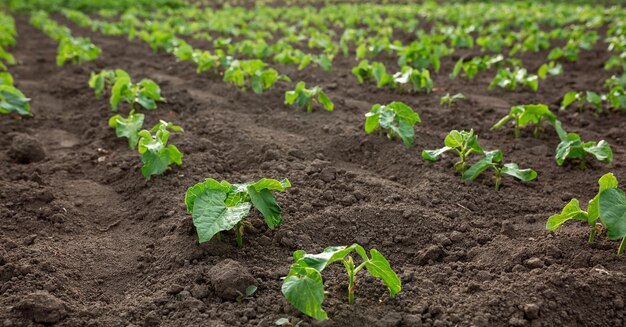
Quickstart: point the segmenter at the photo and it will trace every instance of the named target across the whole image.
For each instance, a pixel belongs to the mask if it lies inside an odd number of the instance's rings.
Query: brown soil
[[[574,196],[586,203],[597,191],[597,178],[610,171],[626,181],[624,131],[626,119],[622,114],[598,115],[570,110],[558,114],[566,129],[590,140],[606,139],[613,146],[616,161],[608,165],[595,162],[583,173],[574,164],[558,167],[553,158],[558,139],[550,128],[535,140],[527,130],[515,141],[511,130],[489,131],[489,127],[515,104],[548,103],[555,111],[562,95],[571,89],[598,90],[609,74],[601,69],[607,54],[601,41],[593,51],[583,52],[578,63],[564,63],[565,74],[540,83],[539,92],[486,90],[494,72],[480,73],[474,81],[447,78],[456,57],[446,59],[431,94],[406,95],[359,85],[349,71],[357,63],[351,58],[337,58],[334,73],[312,68],[300,72],[280,67],[294,79],[325,87],[337,110],[308,113],[283,105],[283,94],[290,86],[283,82],[261,96],[224,84],[216,74],[197,75],[193,66],[164,53],[152,53],[147,44],[93,34],[70,24],[75,34],[89,35],[104,52],[99,60],[80,66],[55,67],[56,43],[18,17],[19,40],[12,52],[20,63],[11,68],[19,88],[32,98],[34,118],[21,120],[0,117],[0,235],[0,326],[33,326],[56,323],[63,326],[270,326],[280,317],[304,318],[303,326],[626,326],[626,256],[616,257],[617,243],[600,236],[594,245],[587,244],[587,226],[571,223],[555,233],[545,232],[545,220]],[[141,176],[139,156],[106,125],[111,113],[106,99],[96,99],[87,85],[90,71],[120,67],[136,78],[150,77],[161,85],[168,102],[145,114],[149,127],[161,118],[183,126],[186,132],[171,139],[185,155],[184,165],[148,182]],[[275,231],[266,229],[258,212],[251,215],[254,228],[247,233],[243,250],[235,247],[233,234],[198,246],[193,225],[182,201],[187,188],[207,177],[241,183],[263,177],[291,179],[293,187],[277,197],[284,210],[285,223]],[[294,249],[317,252],[330,245],[345,245],[355,242],[384,253],[403,280],[403,291],[394,299],[388,299],[384,285],[369,277],[361,277],[355,305],[346,305],[346,280],[340,264],[324,273],[328,294],[324,306],[332,320],[316,324],[289,306],[280,293],[281,277],[287,273]],[[434,165],[420,159],[421,148],[438,148],[449,129],[477,130],[484,148],[504,150],[505,160],[538,170],[538,180],[524,184],[506,178],[501,192],[495,192],[489,176],[467,184],[453,174],[451,156]],[[375,104],[396,100],[404,101],[421,114],[423,122],[416,126],[416,147],[408,150],[400,143],[363,133],[364,114]],[[22,133],[32,135],[44,149],[45,159],[36,148],[31,159],[15,162],[11,142]],[[229,273],[233,282],[254,282],[259,288],[253,299],[240,302],[223,299]],[[439,98],[446,93],[463,92],[469,99],[449,109],[437,107]],[[534,71],[543,61],[547,52],[524,56],[525,65]],[[210,270],[218,264],[224,274]]]

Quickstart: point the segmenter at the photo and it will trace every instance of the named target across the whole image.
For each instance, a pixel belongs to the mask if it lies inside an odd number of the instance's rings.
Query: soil
[[[0,118],[0,275],[0,326],[271,326],[281,316],[303,321],[302,326],[626,326],[626,256],[615,256],[618,243],[600,235],[594,245],[587,244],[588,226],[571,222],[556,232],[545,231],[546,219],[574,197],[585,203],[597,192],[597,179],[607,171],[626,181],[624,130],[626,117],[618,113],[599,115],[571,110],[557,113],[566,130],[580,133],[584,140],[607,140],[613,147],[615,159],[610,165],[592,161],[588,170],[580,171],[575,162],[558,168],[553,157],[559,138],[549,127],[536,140],[528,129],[515,141],[512,129],[489,131],[489,127],[517,104],[548,103],[555,112],[563,94],[571,90],[600,90],[609,73],[601,68],[608,55],[601,41],[575,63],[564,63],[564,74],[540,83],[539,92],[486,90],[494,71],[480,73],[474,81],[447,78],[458,56],[473,53],[466,50],[444,60],[441,73],[434,76],[435,90],[430,94],[403,94],[359,85],[349,71],[358,63],[352,58],[337,57],[333,73],[310,67],[302,72],[280,66],[292,79],[322,86],[337,105],[333,113],[318,109],[311,114],[283,104],[283,94],[291,85],[282,81],[263,95],[242,91],[221,81],[215,73],[196,74],[192,63],[178,63],[167,53],[153,53],[146,43],[94,34],[57,17],[77,35],[88,35],[104,52],[98,60],[79,66],[55,66],[56,43],[28,24],[27,17],[17,16],[18,44],[11,50],[20,63],[10,68],[18,87],[32,99],[33,119]],[[121,67],[137,79],[147,77],[159,83],[168,102],[145,114],[147,127],[162,119],[184,126],[185,132],[170,139],[185,155],[183,165],[147,182],[140,173],[140,157],[106,125],[111,114],[107,99],[96,99],[86,84],[91,71]],[[272,232],[264,225],[259,212],[253,212],[242,250],[236,247],[233,234],[200,245],[182,199],[187,188],[208,177],[236,182],[252,181],[264,177],[290,179],[294,187],[276,196],[284,211],[284,224]],[[324,272],[327,295],[324,306],[332,319],[315,323],[292,308],[280,294],[281,277],[287,274],[294,249],[315,253],[330,245],[347,245],[354,242],[383,252],[403,281],[402,293],[390,300],[383,284],[364,274],[359,279],[356,304],[349,306],[346,299],[347,278],[340,264]],[[500,192],[495,192],[493,180],[487,175],[474,182],[463,182],[453,172],[453,157],[431,164],[420,159],[420,150],[440,147],[449,129],[475,129],[485,149],[502,148],[506,161],[537,169],[539,179],[525,184],[505,178]],[[407,150],[401,142],[363,133],[364,114],[375,104],[396,100],[408,103],[424,120],[416,126],[415,147]],[[440,96],[462,92],[468,98],[447,109],[437,106]],[[251,283],[259,287],[251,299],[233,300],[233,289]],[[546,52],[522,56],[526,67],[533,71],[545,61]]]

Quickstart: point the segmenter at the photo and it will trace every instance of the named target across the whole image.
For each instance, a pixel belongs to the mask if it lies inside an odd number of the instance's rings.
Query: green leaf
[[[327,111],[333,111],[334,107],[334,105],[332,102],[322,90],[321,92],[320,90],[318,99],[319,101]]]
[[[219,182],[216,180],[211,178],[207,178],[204,182],[198,183],[191,187],[186,191],[185,197],[185,201],[186,207],[189,212],[193,212],[194,204],[196,197],[208,190],[217,190],[223,193],[228,194],[232,189],[232,185],[225,181]]]
[[[547,230],[555,230],[568,220],[588,221],[588,216],[587,212],[581,210],[578,199],[573,199],[563,208],[561,213],[550,216],[547,222],[546,227]]]
[[[612,240],[621,239],[626,237],[626,197],[621,189],[613,188],[604,191],[600,194],[599,203],[599,215],[602,222],[605,226],[607,230],[607,237]]]
[[[600,178],[598,182],[599,186],[599,190],[595,197],[589,201],[588,208],[588,220],[589,224],[594,225],[597,220],[599,216],[599,198],[601,193],[606,190],[616,188],[618,187],[618,181],[616,177],[611,173],[607,173]]]
[[[296,275],[289,275],[282,283],[281,291],[289,303],[297,309],[307,315],[315,319],[320,320],[328,319],[327,313],[321,308],[324,298],[324,286],[320,272],[312,268],[301,268],[301,273]]]
[[[266,189],[262,189],[261,191],[257,192],[253,186],[249,186],[248,189],[249,195],[254,207],[258,209],[262,214],[269,228],[273,229],[282,223],[282,215],[281,217],[282,210],[276,201],[273,195],[270,190]]]
[[[481,173],[490,168],[496,168],[494,163],[502,161],[502,154],[501,150],[494,150],[492,151],[486,151],[483,158],[481,159],[464,172],[462,176],[464,180],[475,180]]]
[[[110,104],[113,111],[117,111],[118,106],[121,101],[124,97],[126,92],[128,89],[131,82],[130,78],[126,77],[120,77],[116,79],[116,80],[112,88],[111,93]]]
[[[371,249],[370,252],[371,259],[365,264],[366,269],[373,277],[377,278],[382,279],[388,288],[390,293],[391,297],[393,297],[401,291],[401,282],[396,273],[392,269],[389,263],[383,255],[375,249]]]
[[[291,187],[291,183],[288,179],[284,179],[280,181],[273,179],[264,178],[250,185],[258,192],[259,192],[265,189],[269,190],[273,190],[283,192],[287,188]]]
[[[8,85],[0,85],[0,114],[6,114],[14,112],[20,115],[27,116],[31,116],[30,107],[29,103],[30,99],[25,97],[23,93],[18,89],[12,86]]]
[[[0,72],[0,85],[4,85],[13,86],[14,82],[12,75],[8,72]]]
[[[461,146],[463,143],[467,138],[463,136],[464,135],[460,132],[456,130],[453,130],[449,132],[449,134],[445,137],[444,142],[445,146],[449,147],[450,148],[455,148]]]
[[[423,159],[430,161],[437,161],[440,155],[452,149],[454,149],[450,147],[446,146],[444,147],[439,149],[433,150],[424,150],[422,151],[422,155]]]
[[[192,215],[194,225],[196,229],[200,243],[208,241],[216,234],[220,232],[232,229],[244,218],[248,215],[251,207],[250,203],[246,202],[240,203],[234,206],[227,207],[224,202],[226,198],[226,194],[219,190],[209,189],[197,196],[194,202]]]
[[[613,158],[613,154],[610,145],[606,141],[602,140],[597,143],[593,142],[587,142],[583,144],[584,151],[588,153],[593,155],[596,159],[600,161],[604,161],[610,163]]]
[[[566,93],[563,98],[560,109],[563,110],[567,108],[569,106],[575,101],[579,99],[579,93],[575,91],[571,91],[567,93]]]
[[[514,177],[522,181],[529,181],[534,180],[537,176],[537,172],[530,168],[524,169],[520,169],[517,164],[513,163],[507,163],[501,168],[501,173]]]
[[[132,111],[126,119],[121,116],[117,114],[109,119],[109,126],[115,128],[117,137],[124,137],[128,138],[128,143],[130,148],[134,150],[137,145],[139,138],[138,132],[140,131],[143,125],[144,119],[144,114],[134,114]]]
[[[357,245],[354,244],[348,247],[344,246],[334,246],[325,248],[322,253],[316,254],[305,254],[297,261],[302,265],[312,268],[320,272],[324,270],[327,266],[334,262],[341,260],[347,255],[353,251]]]

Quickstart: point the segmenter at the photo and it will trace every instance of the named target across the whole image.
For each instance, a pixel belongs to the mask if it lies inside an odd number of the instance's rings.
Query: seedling
[[[524,182],[534,180],[537,176],[536,170],[528,169],[520,169],[518,165],[514,163],[509,163],[502,165],[501,164],[503,157],[501,150],[495,150],[491,151],[485,151],[484,157],[473,165],[463,173],[463,179],[468,180],[475,180],[481,173],[490,168],[492,168],[495,173],[494,178],[496,191],[499,191],[501,183],[501,178],[502,174],[512,176]]]
[[[306,106],[308,112],[312,112],[313,105],[317,102],[323,106],[329,112],[334,110],[334,105],[324,92],[318,85],[310,89],[305,88],[305,82],[301,81],[296,86],[294,90],[288,91],[285,94],[285,104],[294,104],[299,108]]]
[[[393,75],[393,85],[397,85],[399,87],[412,92],[418,92],[422,90],[426,90],[427,94],[431,92],[433,87],[433,82],[430,76],[430,72],[426,69],[416,69],[406,66],[402,68],[402,71],[397,73]]]
[[[116,74],[115,81],[111,90],[111,94],[110,103],[113,111],[117,111],[119,103],[123,100],[130,104],[132,109],[135,109],[136,104],[138,104],[145,109],[152,110],[157,108],[156,101],[164,102],[167,101],[161,95],[161,90],[158,84],[149,79],[144,79],[137,83],[132,83],[130,76],[122,70],[116,70]]]
[[[364,248],[356,243],[348,247],[342,246],[327,247],[321,254],[307,254],[302,250],[295,251],[293,257],[295,262],[291,267],[289,273],[284,279],[281,290],[288,302],[303,313],[315,319],[320,320],[328,319],[327,313],[321,308],[325,296],[323,279],[321,274],[324,269],[336,261],[341,261],[346,269],[348,277],[348,304],[354,304],[357,274],[364,268],[374,277],[382,280],[388,288],[391,298],[401,291],[401,282],[385,257],[375,249],[371,249],[369,257]],[[350,254],[355,251],[361,258],[361,263],[357,265]]]
[[[268,227],[272,230],[282,223],[282,210],[276,201],[271,191],[278,191],[282,192],[292,184],[286,179],[281,181],[264,178],[254,183],[232,184],[226,181],[219,182],[208,177],[204,182],[199,183],[188,189],[185,196],[185,202],[188,212],[192,213],[193,222],[197,231],[199,242],[203,243],[208,241],[223,231],[234,229],[237,243],[239,247],[243,247],[243,238],[244,228],[247,223],[244,219],[249,213],[252,206],[258,209],[263,216]]]
[[[57,52],[57,57],[56,61],[58,66],[63,66],[66,61],[71,61],[76,64],[81,64],[98,58],[101,52],[101,49],[94,45],[89,39],[80,37],[78,38],[69,37],[61,40]]]
[[[126,119],[119,115],[115,115],[109,119],[109,126],[116,129],[116,135],[118,138],[125,137],[128,139],[128,143],[130,148],[134,150],[139,140],[139,132],[143,126],[144,118],[144,114],[135,114],[134,111],[131,111]]]
[[[515,67],[513,71],[509,68],[503,69],[499,69],[496,75],[492,81],[489,86],[489,91],[497,86],[503,88],[507,90],[512,91],[516,90],[518,85],[520,85],[529,88],[533,91],[536,92],[538,88],[538,76],[536,75],[528,74],[527,69]]]
[[[253,285],[250,285],[250,286],[246,288],[245,293],[243,293],[237,290],[238,295],[236,300],[240,303],[244,302],[246,300],[252,300],[254,294],[257,290],[257,286]]]
[[[618,255],[623,254],[626,246],[626,217],[623,216],[626,211],[626,198],[623,193],[618,187],[618,182],[615,176],[611,173],[607,173],[600,178],[598,182],[599,186],[599,192],[589,201],[587,211],[581,209],[579,201],[574,198],[562,209],[561,213],[550,216],[546,224],[546,229],[552,231],[558,229],[561,225],[570,220],[575,220],[587,222],[592,227],[588,238],[588,243],[593,243],[598,233],[603,229],[607,229],[607,235],[609,239],[622,239],[618,251]]]
[[[541,104],[537,104],[535,105],[521,105],[512,107],[509,114],[503,118],[491,127],[491,130],[499,129],[513,119],[515,123],[515,128],[514,133],[516,140],[520,135],[520,129],[525,127],[530,124],[534,124],[534,129],[533,134],[535,138],[537,138],[542,127],[541,126],[542,122],[547,121],[554,125],[557,117],[549,110],[548,106]]]
[[[396,101],[386,105],[375,104],[366,115],[366,119],[364,127],[366,133],[370,134],[379,128],[386,131],[387,137],[391,140],[396,136],[401,138],[406,147],[412,147],[414,140],[414,124],[421,122],[419,115],[413,109],[401,102]]]
[[[18,89],[13,86],[9,85],[0,85],[0,114],[5,114],[16,113],[23,116],[32,116],[29,103],[30,99],[25,97],[25,95]]]
[[[458,101],[466,98],[462,93],[458,93],[454,95],[450,95],[450,93],[448,93],[440,99],[440,106],[444,106],[444,105],[448,108],[449,108],[455,103]]]
[[[453,79],[457,77],[462,70],[469,80],[473,80],[476,75],[480,72],[484,71],[504,61],[504,57],[502,55],[498,55],[494,57],[487,56],[483,57],[474,57],[468,61],[464,61],[464,58],[460,58],[455,65],[452,72],[449,77]]]
[[[559,166],[562,166],[566,159],[578,159],[580,163],[580,169],[582,170],[586,169],[587,155],[591,155],[600,161],[609,163],[613,160],[613,155],[611,147],[606,141],[602,140],[598,142],[590,141],[586,142],[582,142],[581,137],[575,133],[564,133],[559,135],[561,140],[556,149],[556,161]]]
[[[437,161],[440,156],[446,152],[452,150],[456,152],[460,159],[454,166],[456,171],[464,174],[467,168],[467,160],[470,155],[475,153],[478,154],[483,154],[484,150],[480,146],[478,142],[478,136],[474,134],[473,129],[469,131],[470,132],[453,130],[445,137],[444,142],[445,146],[439,149],[433,150],[422,150],[422,158],[429,161]]]
[[[138,150],[141,155],[143,165],[141,170],[144,177],[149,180],[152,175],[161,175],[167,170],[171,164],[182,165],[183,154],[179,151],[177,147],[171,144],[167,144],[170,135],[170,131],[175,132],[183,132],[182,128],[162,120],[150,130],[143,130],[138,133],[139,139],[138,143],[139,145]]]
[[[551,76],[559,75],[563,73],[563,69],[561,64],[553,61],[551,61],[551,62],[543,64],[538,70],[537,74],[540,79],[545,80],[549,74]]]
[[[120,77],[129,76],[125,71],[119,69],[114,71],[112,70],[103,70],[99,73],[92,72],[88,84],[90,88],[94,89],[95,95],[98,100],[106,90],[111,88],[115,82],[116,78]]]
[[[249,85],[255,93],[259,94],[270,88],[280,79],[289,81],[288,77],[281,75],[273,68],[266,68],[267,64],[260,60],[257,59],[253,60],[234,60],[230,65],[224,74],[224,82],[229,82],[245,90]]]

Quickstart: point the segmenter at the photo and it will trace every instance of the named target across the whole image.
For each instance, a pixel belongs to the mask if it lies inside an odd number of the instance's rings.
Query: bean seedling
[[[452,150],[456,152],[460,159],[454,166],[456,171],[464,174],[467,168],[467,158],[474,153],[483,155],[484,151],[478,143],[478,136],[474,134],[473,129],[469,131],[470,132],[453,130],[444,138],[444,147],[434,150],[422,150],[422,158],[429,161],[437,161],[440,156],[446,152]]]
[[[490,128],[493,130],[500,128],[511,120],[514,120],[515,126],[514,134],[516,139],[520,137],[520,129],[523,128],[532,123],[535,127],[533,133],[534,137],[537,138],[541,128],[541,123],[545,121],[555,124],[556,119],[557,117],[549,110],[548,106],[541,104],[537,104],[535,105],[525,105],[515,106],[511,108],[510,113],[495,124]]]
[[[291,267],[289,273],[284,279],[281,290],[288,302],[303,313],[318,320],[328,319],[327,313],[321,308],[325,296],[323,279],[321,274],[324,269],[336,261],[342,261],[348,276],[348,304],[354,304],[357,274],[364,268],[374,277],[382,280],[388,288],[391,298],[401,291],[401,282],[385,257],[375,249],[371,249],[369,257],[364,248],[356,243],[348,247],[342,246],[327,247],[321,254],[307,254],[302,250],[295,251],[293,257],[295,262]],[[362,261],[358,267],[350,254],[356,250]]]
[[[143,165],[141,169],[143,175],[147,180],[153,175],[159,175],[164,173],[169,167],[172,164],[182,165],[183,154],[179,151],[177,147],[171,144],[167,144],[170,134],[170,130],[174,132],[183,132],[183,128],[164,121],[161,121],[150,130],[143,130],[138,133],[139,138],[138,143],[139,145],[138,150],[141,155]]]
[[[375,104],[366,115],[366,119],[364,128],[366,133],[370,134],[379,128],[386,131],[387,136],[390,140],[397,136],[401,138],[406,147],[412,147],[414,140],[414,124],[421,122],[420,116],[404,103],[395,101],[385,105]]]
[[[25,95],[18,89],[13,86],[9,85],[0,85],[0,114],[5,114],[16,113],[23,116],[32,116],[29,103],[30,99],[25,97]]]
[[[528,169],[520,169],[518,165],[514,163],[509,163],[502,165],[499,163],[503,160],[502,150],[494,150],[492,151],[485,151],[484,157],[474,164],[463,173],[463,179],[468,180],[475,180],[481,173],[490,168],[492,168],[495,172],[494,179],[496,192],[500,189],[502,175],[508,175],[516,178],[524,182],[534,180],[537,176],[536,170]]]
[[[589,201],[587,211],[581,209],[579,201],[574,198],[562,209],[561,213],[550,216],[546,224],[546,229],[552,231],[558,229],[561,225],[570,220],[576,220],[586,222],[592,227],[588,239],[588,243],[593,243],[597,235],[603,227],[607,229],[607,236],[611,239],[622,239],[618,251],[618,255],[623,254],[626,246],[626,212],[626,197],[622,191],[618,188],[618,182],[615,176],[611,173],[607,173],[600,178],[598,182],[599,186],[599,192]]]
[[[600,161],[609,163],[613,160],[613,155],[611,147],[606,141],[602,140],[598,142],[593,141],[583,142],[579,134],[573,133],[560,133],[559,135],[561,140],[556,149],[556,153],[555,157],[558,165],[562,166],[566,159],[578,159],[580,162],[580,169],[583,170],[586,168],[587,158],[586,160],[587,155],[591,155]]]
[[[115,115],[109,119],[109,126],[116,129],[116,135],[118,138],[125,137],[128,139],[128,143],[130,148],[134,150],[139,140],[139,132],[143,126],[144,118],[144,114],[135,114],[134,111],[131,111],[126,119],[119,115]]]
[[[462,93],[458,93],[453,95],[450,95],[450,93],[448,93],[440,99],[440,106],[444,106],[444,105],[448,108],[449,108],[455,103],[458,101],[466,98]]]
[[[243,238],[244,228],[247,223],[244,219],[249,213],[252,206],[258,209],[263,216],[268,227],[272,230],[282,223],[282,210],[276,201],[271,191],[282,191],[291,186],[289,180],[285,179],[281,181],[264,178],[254,183],[232,184],[226,181],[219,182],[208,177],[204,182],[199,183],[188,189],[185,196],[185,202],[187,210],[192,213],[193,222],[197,232],[200,243],[206,242],[223,231],[234,229],[237,243],[239,247],[243,247]]]
[[[307,112],[312,112],[312,109],[315,102],[319,103],[329,112],[334,110],[334,105],[322,89],[318,85],[308,90],[305,86],[305,82],[301,81],[296,86],[294,90],[288,91],[285,94],[285,104],[295,104],[298,108],[307,107]]]

